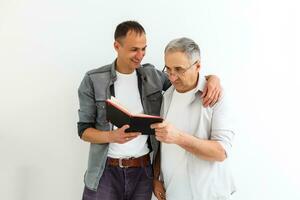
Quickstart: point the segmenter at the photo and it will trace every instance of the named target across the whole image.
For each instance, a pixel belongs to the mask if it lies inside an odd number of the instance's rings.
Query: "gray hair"
[[[173,40],[169,42],[165,48],[164,54],[171,52],[180,52],[185,53],[191,63],[197,61],[195,60],[200,60],[200,49],[198,45],[191,39],[185,37],[179,38]]]

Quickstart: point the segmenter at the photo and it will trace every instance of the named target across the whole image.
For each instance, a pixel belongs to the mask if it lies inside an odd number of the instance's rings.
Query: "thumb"
[[[127,125],[124,125],[119,129],[124,132],[124,131],[130,127],[130,126],[126,124]]]

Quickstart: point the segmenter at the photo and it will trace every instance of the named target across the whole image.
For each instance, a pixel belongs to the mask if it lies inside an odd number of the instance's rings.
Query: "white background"
[[[137,0],[115,1],[86,0],[82,1],[72,0],[0,0],[0,195],[2,200],[70,200],[81,199],[83,187],[83,175],[87,165],[88,145],[79,139],[76,128],[78,103],[77,89],[86,71],[112,62],[116,55],[113,49],[113,32],[118,23],[131,19],[138,20],[146,29],[148,41],[148,49],[144,62],[150,62],[161,69],[163,65],[163,49],[167,42],[176,37],[187,36],[199,43],[202,51],[203,74],[216,74],[222,79],[222,84],[230,94],[232,109],[236,122],[236,136],[231,161],[238,189],[234,196],[234,200],[261,200],[300,199],[300,151],[299,144],[300,134],[298,126],[300,75],[299,65],[300,43],[299,8],[296,1],[288,0],[225,0],[213,1],[197,0],[189,1],[169,0],[145,1]]]

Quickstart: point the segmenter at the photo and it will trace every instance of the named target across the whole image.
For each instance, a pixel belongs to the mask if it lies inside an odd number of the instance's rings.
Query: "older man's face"
[[[196,87],[197,83],[198,75],[198,73],[200,69],[200,62],[198,61],[194,61],[191,63],[188,58],[184,53],[180,52],[169,52],[165,54],[165,63],[166,71],[168,75],[168,77],[172,84],[178,92],[182,92],[180,93],[186,92]]]

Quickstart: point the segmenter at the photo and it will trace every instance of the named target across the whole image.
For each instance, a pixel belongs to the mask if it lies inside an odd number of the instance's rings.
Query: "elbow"
[[[89,134],[87,134],[88,127],[87,129],[81,130],[81,132],[79,134],[80,139],[83,141],[88,142],[89,140]]]
[[[227,152],[222,144],[218,142],[217,145],[218,143],[216,150],[216,161],[221,162],[225,161],[227,158]]]
[[[95,124],[94,123],[78,122],[77,124],[78,132],[78,136],[79,136],[81,140],[86,141],[88,141],[87,133],[86,133],[88,129],[93,128],[95,128]]]
[[[220,155],[219,155],[217,159],[218,162],[222,162],[226,160],[227,157],[225,153]]]
[[[87,133],[86,135],[86,131],[84,131],[81,136],[81,140],[86,141],[84,142],[89,142],[89,138]]]
[[[217,157],[216,156],[216,161],[221,162],[225,161],[227,157],[226,153],[224,149],[223,149],[219,151]]]
[[[88,141],[87,134],[85,134],[85,130],[84,132],[78,134],[80,139],[84,141]]]

